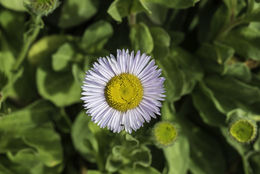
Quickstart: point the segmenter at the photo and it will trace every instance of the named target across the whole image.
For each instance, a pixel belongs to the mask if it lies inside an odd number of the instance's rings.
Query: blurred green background
[[[260,0],[254,0],[64,0],[58,5],[56,0],[28,0],[25,8],[23,0],[0,0],[0,174],[98,174],[109,173],[134,174],[260,174],[260,139],[258,135],[247,143],[240,143],[228,133],[230,125],[236,119],[249,119],[257,125],[260,120]],[[161,110],[162,115],[130,135],[123,132],[115,134],[94,124],[86,114],[80,101],[82,81],[85,73],[99,57],[115,54],[117,49],[139,50],[152,56],[161,69],[165,78],[166,99]],[[178,127],[178,138],[172,146],[158,148],[152,134],[153,125],[161,120],[168,120]],[[45,1],[47,5],[34,5]],[[255,125],[254,130],[257,135],[259,131]],[[53,11],[47,15],[46,11]]]

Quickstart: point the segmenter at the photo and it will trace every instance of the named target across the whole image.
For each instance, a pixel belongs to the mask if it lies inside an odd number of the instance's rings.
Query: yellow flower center
[[[131,74],[123,73],[121,74],[116,76],[111,79],[107,84],[105,90],[105,94],[106,100],[111,107],[115,109],[123,112],[133,108],[137,107],[142,99],[143,95],[143,88],[140,80],[135,76]]]

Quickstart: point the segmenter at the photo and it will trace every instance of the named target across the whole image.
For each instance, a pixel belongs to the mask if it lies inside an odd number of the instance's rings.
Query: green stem
[[[242,161],[243,159],[243,166],[245,174],[251,174],[251,173],[248,166],[248,163],[243,157]]]
[[[26,57],[27,54],[30,47],[37,37],[39,33],[41,28],[42,28],[41,25],[42,21],[41,16],[37,16],[35,19],[34,23],[34,27],[31,36],[30,34],[26,40],[25,38],[25,42],[19,55],[15,64],[13,68],[13,71],[16,72],[19,68],[22,63]]]
[[[249,152],[251,151],[248,152],[243,156],[242,157],[243,166],[245,174],[253,174],[253,172],[250,165],[248,161],[249,161],[249,157],[253,156],[251,155],[258,153],[256,152],[251,152],[253,151]]]
[[[100,171],[104,171],[105,167],[103,163],[103,159],[101,155],[97,152],[96,155],[96,160],[97,166],[99,170]]]
[[[253,116],[252,119],[256,121],[256,122],[260,122],[260,116]]]
[[[247,14],[251,14],[253,10],[254,6],[254,0],[247,0]]]
[[[221,30],[218,35],[217,34],[216,40],[218,40],[225,37],[227,33],[233,29],[235,27],[239,25],[244,23],[244,21],[240,19],[238,19],[232,22]]]
[[[134,26],[136,23],[136,15],[137,14],[133,13],[131,15],[130,13],[129,20],[129,24],[130,26]]]

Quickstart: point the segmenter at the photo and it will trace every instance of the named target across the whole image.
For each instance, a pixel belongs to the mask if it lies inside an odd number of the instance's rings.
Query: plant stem
[[[42,23],[42,21],[41,16],[37,16],[34,20],[34,25],[32,30],[32,34],[28,36],[29,37],[25,39],[24,44],[20,53],[15,64],[14,63],[13,71],[16,72],[20,67],[20,66],[26,57],[27,54],[30,47],[37,37],[39,33],[41,28],[42,28],[40,24]]]
[[[129,25],[132,26],[136,24],[136,15],[137,14],[134,13],[130,14],[129,19]]]
[[[232,22],[221,30],[217,36],[216,38],[217,40],[220,39],[224,38],[227,34],[227,33],[233,29],[235,27],[244,23],[244,21],[240,19],[238,19]]]
[[[105,168],[103,162],[102,158],[99,153],[96,153],[96,161],[99,171],[104,171]]]

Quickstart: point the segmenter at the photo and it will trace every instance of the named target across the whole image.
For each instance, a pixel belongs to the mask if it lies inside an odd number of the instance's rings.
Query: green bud
[[[59,0],[24,0],[24,4],[25,6],[28,10],[33,12],[34,14],[42,16],[46,16],[53,12],[59,5],[60,4]]]
[[[155,143],[160,147],[166,147],[172,145],[175,141],[177,137],[178,133],[176,126],[170,122],[166,121],[162,121],[158,123],[154,126],[153,133],[153,135]]]
[[[251,120],[247,119],[239,119],[235,121],[233,121],[230,125],[229,132],[232,137],[236,140],[241,143],[248,143],[252,141],[256,138],[257,126],[255,122]]]

